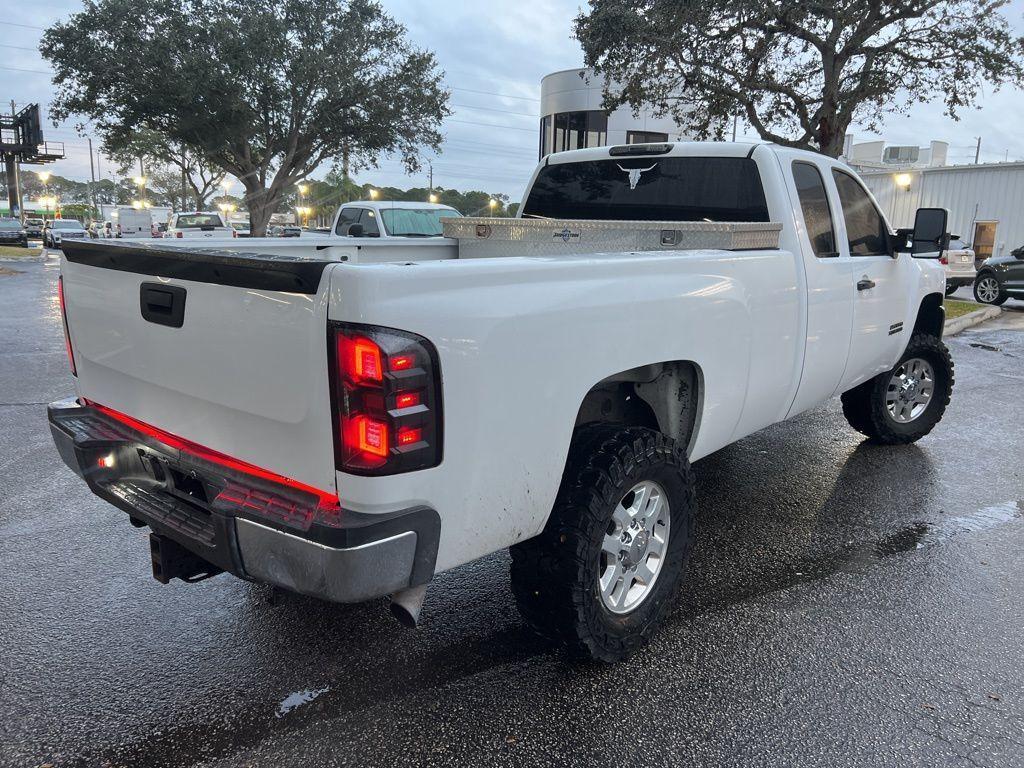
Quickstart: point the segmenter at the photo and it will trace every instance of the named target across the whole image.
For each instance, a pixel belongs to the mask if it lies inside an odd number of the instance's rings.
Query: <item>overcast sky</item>
[[[463,0],[382,0],[382,4],[408,28],[412,41],[436,53],[452,94],[453,115],[444,125],[446,140],[443,153],[434,160],[434,184],[443,187],[504,192],[518,199],[536,160],[540,79],[549,72],[580,66],[583,55],[571,34],[572,21],[582,4],[577,0],[522,0],[515,2],[470,3]],[[973,162],[976,137],[982,136],[981,160],[987,162],[1024,159],[1024,135],[1019,126],[1024,106],[1024,93],[1014,88],[982,95],[976,110],[965,111],[959,123],[944,117],[940,103],[915,106],[909,117],[890,117],[880,137],[854,128],[855,141],[882,138],[891,143],[926,145],[931,139],[950,141],[950,162]],[[45,26],[78,10],[81,4],[64,0],[39,0],[30,4],[5,0],[0,30],[0,98],[22,104],[38,101],[45,114],[53,92],[47,65],[35,49]],[[54,127],[45,122],[45,138],[65,142],[67,158],[49,167],[55,173],[84,180],[90,176],[86,139],[76,134],[72,123]],[[414,178],[405,176],[398,161],[383,159],[379,170],[360,173],[358,181],[403,187],[426,186],[426,172]],[[1013,0],[1006,13],[1017,30],[1024,30],[1024,0]],[[104,159],[100,163],[101,174],[107,178],[114,170]]]

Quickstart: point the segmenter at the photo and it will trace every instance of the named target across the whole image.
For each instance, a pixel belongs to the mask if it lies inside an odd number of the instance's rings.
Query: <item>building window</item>
[[[600,111],[591,111],[587,113],[587,132],[586,147],[596,147],[605,146],[607,142],[607,130],[608,118],[607,113]]]
[[[550,153],[584,148],[604,146],[607,142],[607,114],[601,110],[560,113],[542,118],[541,122],[540,153],[541,158]]]
[[[668,141],[668,134],[664,133],[641,131],[627,131],[626,136],[626,144],[656,143],[663,143]]]

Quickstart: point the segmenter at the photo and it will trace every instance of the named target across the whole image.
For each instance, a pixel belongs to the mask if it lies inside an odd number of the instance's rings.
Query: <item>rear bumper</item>
[[[263,582],[335,602],[358,602],[429,582],[433,575],[441,522],[436,512],[423,506],[375,516],[342,510],[328,524],[302,512],[316,502],[300,491],[214,462],[139,431],[94,407],[67,400],[50,404],[48,417],[54,442],[64,462],[84,480],[96,495],[128,513],[135,523],[149,526],[157,535],[169,538],[212,565],[246,579]],[[255,499],[264,515],[247,514],[244,505],[229,506],[222,500]]]
[[[975,274],[965,275],[959,275],[947,274],[946,279],[947,285],[963,286],[972,285],[975,279]]]

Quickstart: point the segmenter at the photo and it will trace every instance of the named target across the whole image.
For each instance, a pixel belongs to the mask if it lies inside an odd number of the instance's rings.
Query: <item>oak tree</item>
[[[448,97],[433,55],[410,44],[404,28],[370,0],[86,0],[83,10],[44,33],[39,51],[53,64],[56,96],[49,113],[57,121],[73,115],[89,117],[110,151],[126,150],[140,131],[150,131],[191,152],[242,182],[253,235],[262,235],[284,192],[323,164],[344,158],[355,166],[372,165],[381,153],[399,155],[409,170],[417,170],[419,150],[440,146],[440,122],[448,113]]]
[[[854,122],[876,133],[887,113],[904,113],[915,103],[941,99],[949,116],[956,119],[963,108],[972,104],[984,85],[1021,84],[1023,39],[1013,33],[1001,12],[1006,0],[836,0],[725,0],[721,2],[666,0],[592,0],[590,11],[577,16],[575,30],[584,50],[586,62],[616,84],[606,91],[606,106],[653,104],[660,112],[671,114],[699,138],[722,138],[738,114],[763,138],[787,146],[816,150],[836,158],[842,151],[846,132]]]

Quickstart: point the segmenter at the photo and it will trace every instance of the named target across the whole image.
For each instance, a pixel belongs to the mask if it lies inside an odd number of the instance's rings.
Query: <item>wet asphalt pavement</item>
[[[0,766],[588,765],[1024,766],[1024,451],[1020,438],[1024,392],[1024,303],[1009,302],[1003,317],[949,340],[957,368],[954,398],[942,424],[914,447],[888,448],[865,445],[842,418],[837,401],[744,440],[698,463],[699,536],[690,576],[673,614],[650,647],[617,667],[571,664],[522,625],[511,598],[504,552],[435,579],[417,632],[402,630],[380,602],[339,607],[221,576],[197,585],[161,585],[151,578],[146,533],[131,527],[125,515],[92,496],[55,454],[45,420],[45,404],[71,392],[54,289],[57,262],[0,265],[0,312]]]

